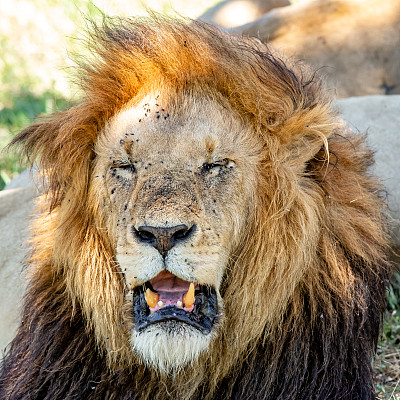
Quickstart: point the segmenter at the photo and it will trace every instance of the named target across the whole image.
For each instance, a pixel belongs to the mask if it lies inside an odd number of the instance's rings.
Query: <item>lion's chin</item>
[[[133,317],[134,321],[131,342],[132,349],[140,358],[145,365],[162,373],[172,375],[176,374],[186,366],[192,364],[197,361],[201,354],[209,350],[210,344],[217,331],[221,314],[218,310],[220,306],[217,300],[217,292],[214,287],[186,281],[167,271],[162,271],[158,275],[133,290]]]
[[[213,334],[204,335],[195,328],[183,323],[171,321],[151,325],[139,332],[133,331],[131,339],[131,345],[133,349],[139,356],[143,363],[148,367],[156,370],[163,374],[174,375],[180,372],[186,366],[194,363],[201,355],[209,349]]]

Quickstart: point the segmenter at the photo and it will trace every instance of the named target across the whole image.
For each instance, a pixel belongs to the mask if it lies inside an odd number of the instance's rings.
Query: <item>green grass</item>
[[[8,103],[11,104],[0,111],[0,191],[15,177],[27,167],[26,160],[20,160],[18,153],[18,149],[7,149],[6,147],[15,135],[21,130],[28,125],[39,115],[51,113],[52,111],[66,108],[68,104],[67,100],[52,93],[46,92],[39,97],[27,91],[23,91]]]
[[[374,364],[374,368],[376,375],[377,391],[379,395],[379,399],[386,400],[400,400],[400,310],[398,309],[387,313],[385,320],[383,331],[378,347],[376,359]]]

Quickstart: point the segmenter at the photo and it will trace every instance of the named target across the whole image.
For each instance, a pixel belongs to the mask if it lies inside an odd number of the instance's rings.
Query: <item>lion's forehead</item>
[[[183,97],[180,103],[168,101],[155,93],[146,97],[136,104],[126,107],[110,119],[103,130],[96,146],[96,154],[105,157],[125,157],[125,153],[131,153],[137,163],[153,163],[176,166],[182,169],[190,169],[202,164],[205,160],[214,161],[228,157],[234,158],[236,162],[246,164],[256,152],[258,147],[254,141],[249,128],[237,113],[216,101],[199,95]]]

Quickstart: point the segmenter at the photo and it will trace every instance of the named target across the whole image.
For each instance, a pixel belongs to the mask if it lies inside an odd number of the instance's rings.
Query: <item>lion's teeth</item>
[[[159,296],[158,294],[153,292],[150,288],[147,288],[146,292],[145,293],[145,299],[150,308],[154,308],[158,302]]]
[[[160,308],[163,307],[164,304],[163,301],[158,301],[158,303],[157,303]]]
[[[181,300],[180,302],[178,299],[177,304],[177,306],[180,307],[182,307],[183,304]]]
[[[188,308],[192,306],[194,302],[195,295],[195,291],[193,282],[191,282],[187,293],[183,295],[183,302],[186,308]]]

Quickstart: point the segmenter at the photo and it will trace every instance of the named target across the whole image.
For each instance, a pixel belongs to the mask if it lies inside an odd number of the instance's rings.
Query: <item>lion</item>
[[[336,89],[339,97],[343,98],[355,96],[400,94],[400,59],[398,54],[400,31],[400,4],[398,0],[387,0],[383,2],[379,0],[315,0],[310,2],[298,2],[287,7],[276,8],[253,21],[232,30],[236,33],[254,36],[266,41],[289,56],[307,61],[315,70],[322,68],[330,85]]]
[[[255,39],[235,38],[203,22],[169,18],[155,15],[139,19],[104,18],[103,24],[92,24],[88,43],[91,56],[78,63],[83,99],[67,111],[57,112],[23,130],[11,143],[20,145],[43,177],[43,190],[33,224],[27,268],[30,276],[21,324],[1,367],[0,395],[2,399],[364,399],[375,399],[371,363],[379,334],[390,265],[387,259],[387,231],[380,183],[367,170],[374,160],[361,135],[354,134],[341,122],[321,79],[304,65],[290,61]]]

